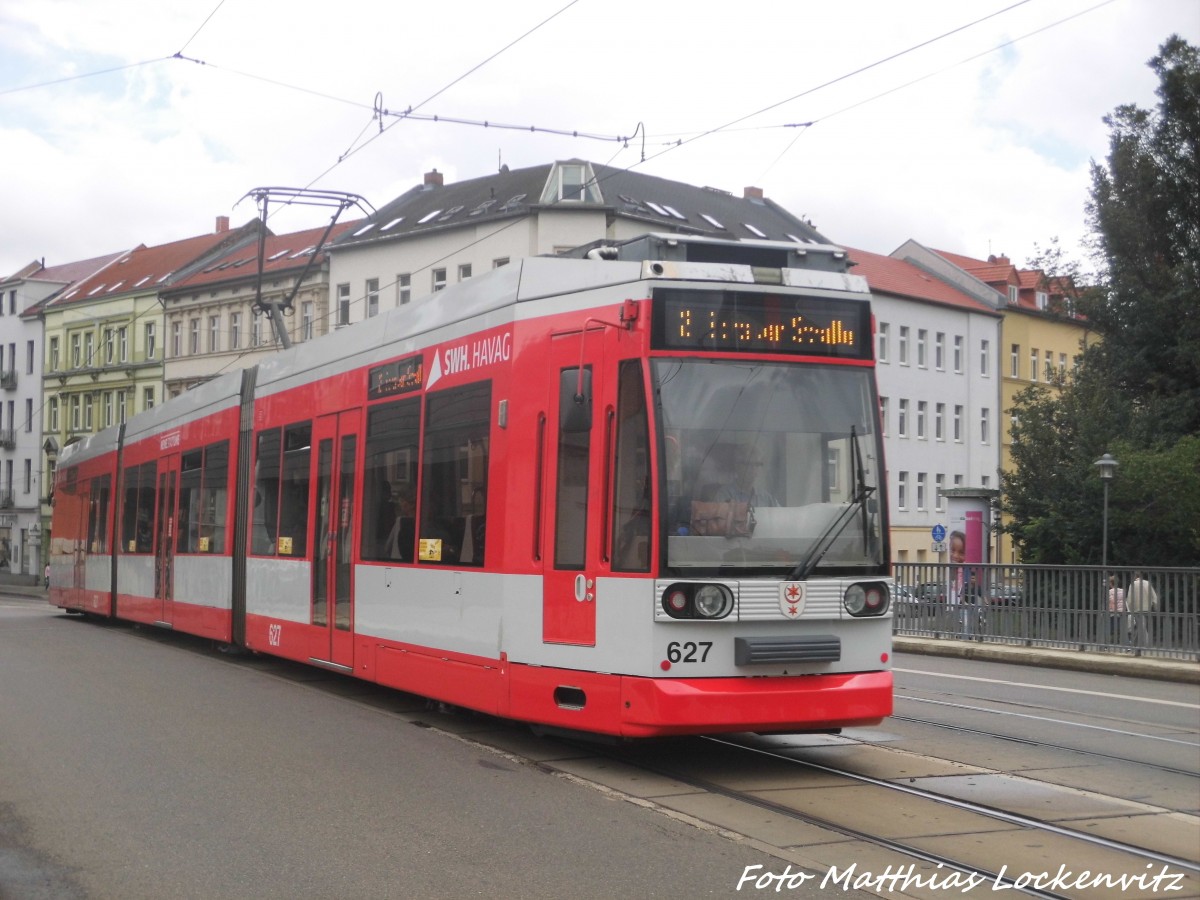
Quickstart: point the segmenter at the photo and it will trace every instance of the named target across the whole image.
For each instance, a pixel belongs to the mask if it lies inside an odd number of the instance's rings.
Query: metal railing
[[[893,566],[897,588],[894,606],[894,632],[898,634],[1180,659],[1200,659],[1200,568],[1152,569],[975,564],[963,565],[898,563]],[[1109,578],[1121,594],[1110,593]],[[1133,584],[1140,571],[1142,584]]]

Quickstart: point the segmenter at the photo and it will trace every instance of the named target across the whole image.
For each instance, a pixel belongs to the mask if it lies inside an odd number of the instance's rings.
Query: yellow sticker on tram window
[[[442,557],[442,539],[433,539],[421,538],[419,542],[419,559],[422,561],[441,561]]]
[[[136,540],[130,540],[128,543],[128,552],[136,552]]]
[[[278,539],[278,555],[291,555],[293,551],[293,539],[290,537],[280,536]]]
[[[198,540],[198,552],[209,552],[209,537],[200,537]]]

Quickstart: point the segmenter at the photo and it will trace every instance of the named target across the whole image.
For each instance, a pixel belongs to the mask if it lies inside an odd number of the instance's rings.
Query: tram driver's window
[[[303,422],[281,429],[272,429],[259,433],[257,443],[255,485],[251,529],[251,552],[260,555],[276,555],[284,557],[301,557],[306,556],[311,446],[311,423]]]
[[[491,382],[485,382],[429,395],[427,399],[418,549],[419,562],[463,566],[484,564],[485,554],[491,390]]]
[[[612,536],[613,557],[612,565],[613,571],[649,572],[651,537],[649,444],[647,413],[641,363],[635,359],[621,362],[619,372],[616,435],[616,450],[614,457]]]

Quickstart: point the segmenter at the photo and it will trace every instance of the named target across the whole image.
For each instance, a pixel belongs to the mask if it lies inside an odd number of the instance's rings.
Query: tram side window
[[[122,549],[129,553],[149,553],[153,551],[153,532],[152,527],[156,497],[156,463],[153,461],[124,470],[124,496],[122,520]]]
[[[650,567],[651,518],[650,513],[650,478],[648,424],[644,385],[641,364],[636,360],[621,362],[618,378],[617,426],[613,486],[612,544],[614,551],[612,565],[613,571],[646,572]]]
[[[430,395],[427,399],[419,537],[419,560],[425,562],[459,565],[483,565],[485,558],[487,483],[488,475],[491,383],[484,382]]]
[[[368,415],[361,543],[361,557],[365,560],[394,560],[412,562],[415,558],[415,522],[420,404],[416,397],[372,408]]]
[[[305,422],[259,432],[257,440],[254,506],[251,533],[251,552],[255,554],[301,557],[306,555],[311,445],[311,423]]]
[[[111,478],[108,474],[92,479],[88,526],[88,553],[101,554],[109,552],[108,541],[108,516],[111,488]]]
[[[224,553],[227,504],[227,489],[229,454],[229,441],[222,441],[183,455],[181,462],[179,523],[177,553]]]

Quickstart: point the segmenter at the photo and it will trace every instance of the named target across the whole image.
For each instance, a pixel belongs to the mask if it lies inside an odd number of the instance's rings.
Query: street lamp
[[[1107,551],[1108,503],[1108,488],[1109,482],[1113,477],[1118,461],[1106,452],[1102,457],[1094,462],[1095,466],[1099,467],[1101,477],[1104,486],[1103,521],[1102,567],[1106,569],[1107,561]]]

